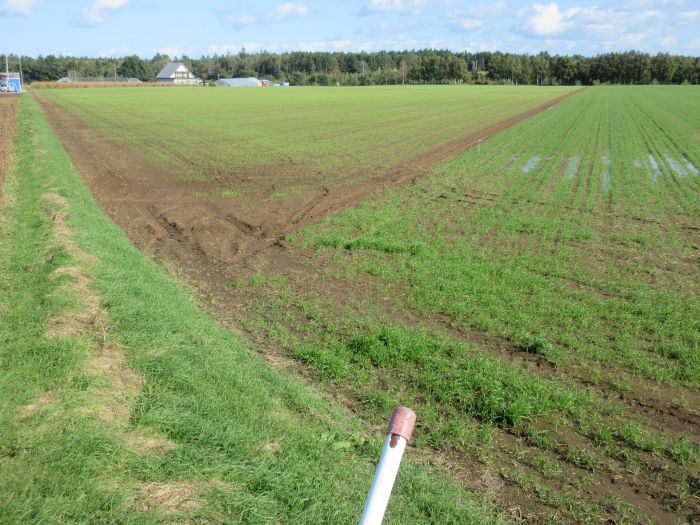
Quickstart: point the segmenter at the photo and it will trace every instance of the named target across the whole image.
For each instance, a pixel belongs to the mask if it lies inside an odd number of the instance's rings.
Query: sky
[[[118,57],[134,54],[147,58],[159,52],[174,57],[237,53],[244,47],[247,51],[367,51],[435,48],[459,51],[502,51],[523,53],[593,54],[634,49],[651,53],[664,52],[700,56],[700,0],[560,0],[555,2],[515,0],[352,0],[337,2],[310,0],[271,0],[245,1],[205,0],[0,0],[0,52],[33,56],[51,54],[60,55]]]

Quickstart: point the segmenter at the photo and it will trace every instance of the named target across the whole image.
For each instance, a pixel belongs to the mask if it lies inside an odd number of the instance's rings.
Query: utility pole
[[[23,78],[23,74],[21,62],[21,57],[22,56],[18,55],[19,69],[20,79],[20,83],[23,90],[24,83]]]

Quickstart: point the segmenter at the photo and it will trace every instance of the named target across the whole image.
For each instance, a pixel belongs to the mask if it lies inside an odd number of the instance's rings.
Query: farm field
[[[273,368],[248,349],[240,337],[224,330],[198,308],[192,295],[136,249],[96,204],[31,96],[22,95],[0,212],[0,524],[118,523],[149,524],[170,523],[354,523],[359,518],[383,439],[355,418],[332,406],[307,385]],[[498,510],[446,477],[423,467],[406,463],[388,517],[390,523],[497,523]]]
[[[66,132],[91,136],[93,128],[104,132],[118,148],[103,156],[120,158],[129,168],[114,170],[114,192],[130,193],[126,206],[134,205],[144,197],[155,230],[163,224],[176,224],[209,255],[227,262],[239,262],[254,255],[287,232],[367,196],[383,186],[408,181],[429,169],[431,165],[494,133],[565,96],[575,92],[577,88],[534,89],[530,87],[461,89],[448,87],[375,88],[324,90],[310,88],[267,90],[205,89],[196,91],[162,88],[147,88],[122,91],[118,89],[44,90],[39,95],[68,109],[79,121],[62,116],[53,120],[66,127]],[[145,214],[121,207],[113,213],[127,212],[130,217]]]
[[[469,495],[469,517],[446,513],[421,520],[443,523],[489,518],[536,523],[690,523],[700,520],[700,91],[695,87],[600,87],[585,90],[469,87],[349,90],[249,91],[165,90],[157,103],[154,87],[131,99],[112,89],[42,92],[38,98],[55,131],[100,204],[137,246],[199,293],[200,303],[226,327],[243,334],[267,361],[303,379],[368,426],[379,429],[394,404],[408,404],[420,415],[409,463],[433,476],[445,476]]]

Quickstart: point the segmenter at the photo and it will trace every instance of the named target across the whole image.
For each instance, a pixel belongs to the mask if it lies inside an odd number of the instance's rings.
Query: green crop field
[[[530,86],[501,88],[475,87],[468,90],[452,87],[427,87],[339,89],[320,90],[311,88],[257,90],[235,89],[205,89],[196,91],[148,88],[125,91],[118,89],[48,90],[41,93],[62,104],[90,124],[180,177],[198,180],[217,180],[224,186],[232,175],[244,173],[253,179],[249,182],[238,180],[236,190],[246,192],[249,186],[272,180],[284,185],[292,175],[300,178],[289,190],[293,192],[321,178],[328,185],[357,182],[358,177],[371,177],[384,174],[389,168],[450,141],[544,104],[557,97],[576,90],[570,87],[534,88]]]
[[[23,98],[13,168],[8,175],[0,245],[0,331],[4,430],[0,434],[0,483],[12,497],[0,501],[0,515],[33,522],[164,521],[272,523],[355,522],[388,413],[399,403],[413,407],[419,421],[401,473],[388,520],[398,523],[693,523],[700,518],[700,89],[693,86],[597,86],[586,89],[519,87],[395,87],[384,88],[224,89],[93,89],[41,91],[39,100],[84,178],[75,174],[33,99]],[[60,313],[81,307],[60,292],[68,285],[73,292],[98,292],[83,302],[98,312],[84,334],[65,334]],[[105,386],[130,382],[107,374],[117,365],[136,374],[118,400],[105,395]],[[108,213],[150,260],[137,251],[94,203],[84,181]],[[136,445],[145,435],[156,441],[158,452]],[[104,408],[122,413],[104,425]],[[169,496],[151,493],[164,487],[181,491]],[[96,366],[107,350],[112,366]],[[513,118],[538,107],[525,121]],[[46,479],[35,491],[30,480]]]

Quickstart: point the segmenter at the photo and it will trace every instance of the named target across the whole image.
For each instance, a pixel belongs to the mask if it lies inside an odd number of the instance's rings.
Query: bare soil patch
[[[137,507],[144,511],[158,511],[166,513],[172,513],[192,511],[201,508],[204,503],[196,497],[198,490],[195,485],[185,482],[174,482],[155,482],[144,485],[140,490],[136,499],[136,503]]]
[[[18,95],[3,94],[0,98],[0,202],[2,199],[5,174],[8,159],[16,126],[19,97]]]
[[[171,441],[153,432],[129,428],[131,409],[146,381],[135,371],[127,366],[125,353],[120,345],[107,339],[109,323],[101,305],[101,296],[93,286],[93,280],[88,271],[88,267],[99,263],[99,259],[81,250],[74,240],[74,232],[68,223],[69,204],[66,198],[54,192],[47,192],[43,198],[50,207],[49,214],[52,220],[53,244],[71,254],[76,259],[73,264],[57,268],[51,276],[63,280],[54,293],[73,300],[70,305],[56,312],[49,320],[45,332],[47,338],[68,338],[85,337],[91,341],[92,352],[85,364],[84,373],[97,381],[91,386],[78,413],[97,418],[113,429],[120,439],[135,450],[146,453],[164,453],[176,447]],[[25,418],[54,404],[57,392],[51,391],[40,396],[21,410],[20,417]]]

